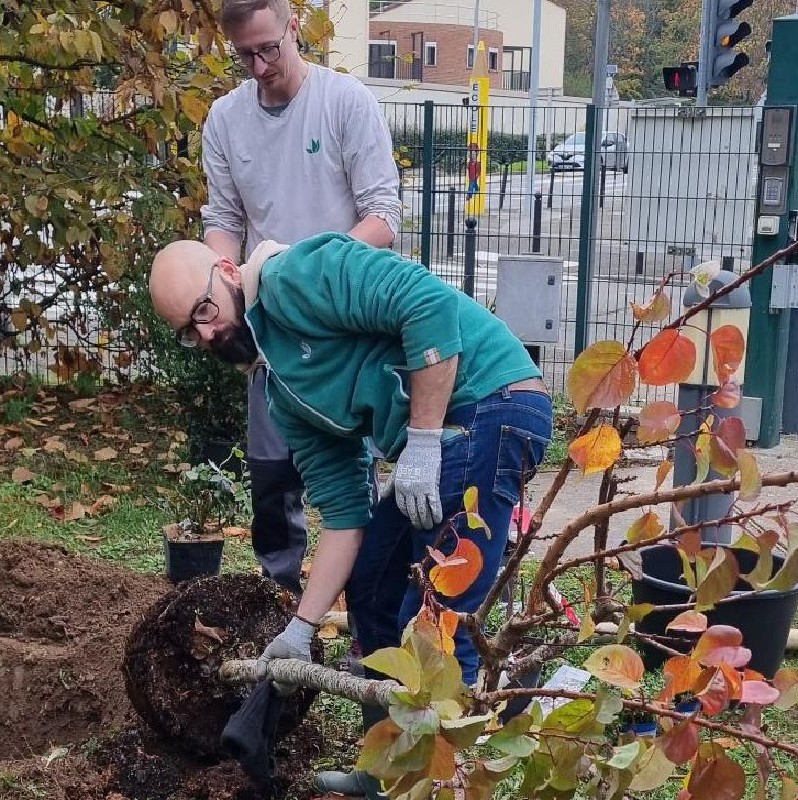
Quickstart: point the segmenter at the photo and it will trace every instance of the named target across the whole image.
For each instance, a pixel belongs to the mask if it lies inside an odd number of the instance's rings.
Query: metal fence
[[[584,138],[571,145],[568,137],[585,129],[585,108],[550,105],[534,109],[537,166],[531,186],[526,169],[531,112],[520,108],[490,107],[485,212],[477,218],[473,289],[466,261],[466,216],[468,107],[426,104],[410,106],[384,105],[397,149],[413,165],[402,171],[403,220],[396,247],[407,256],[421,261],[446,280],[469,291],[479,301],[490,306],[495,298],[497,263],[502,254],[539,253],[564,259],[559,341],[540,346],[540,363],[556,391],[562,391],[578,345],[609,338],[627,341],[634,327],[629,304],[646,302],[665,275],[675,270],[671,293],[676,314],[692,267],[704,260],[721,259],[726,268],[738,270],[750,264],[756,173],[757,108],[632,107],[603,110],[604,142],[596,143],[603,166],[594,189],[583,182]],[[637,341],[642,343],[654,333],[644,326]],[[597,220],[591,225],[587,201],[592,200]],[[635,400],[649,399],[656,393],[643,389]],[[592,249],[592,273],[587,271]]]
[[[392,133],[398,158],[407,166],[401,168],[402,223],[394,248],[409,258],[423,262],[444,279],[491,307],[495,297],[498,259],[505,254],[539,253],[564,260],[558,342],[540,345],[540,364],[556,392],[564,389],[568,369],[579,345],[606,338],[627,340],[632,331],[630,302],[645,303],[663,276],[672,271],[684,272],[707,258],[723,260],[725,266],[738,271],[750,263],[756,174],[755,152],[758,109],[746,108],[631,107],[602,110],[606,140],[596,144],[604,166],[594,189],[583,182],[584,138],[571,143],[568,138],[585,130],[590,112],[582,105],[549,103],[533,110],[516,107],[490,107],[484,213],[475,219],[472,261],[467,264],[466,191],[467,136],[471,109],[465,106],[383,102],[382,107]],[[35,356],[21,360],[6,349],[0,371],[20,369],[46,374],[54,359],[46,346]],[[528,134],[533,114],[537,137],[535,145],[536,167],[531,186],[527,176]],[[678,311],[687,277],[680,275],[673,282],[674,311]],[[596,208],[594,223],[587,212],[591,203]],[[641,342],[652,333],[643,328]]]

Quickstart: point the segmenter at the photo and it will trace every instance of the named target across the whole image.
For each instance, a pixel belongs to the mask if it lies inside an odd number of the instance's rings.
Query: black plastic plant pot
[[[224,542],[224,538],[201,538],[190,541],[172,540],[165,531],[163,535],[167,578],[174,584],[200,577],[215,575],[220,573]]]
[[[748,667],[771,679],[782,663],[792,620],[798,606],[798,584],[788,591],[764,591],[736,601],[721,604],[706,613],[709,625],[729,625],[741,631],[744,646],[751,650],[752,657]],[[682,604],[688,601],[691,591],[682,578],[682,561],[675,546],[663,544],[640,549],[643,577],[632,581],[633,602],[660,605]],[[667,624],[679,614],[679,610],[651,612],[635,626],[639,632],[675,638],[665,642],[674,649],[688,653],[698,637],[679,631],[666,631]],[[641,641],[643,661],[648,670],[656,669],[666,660],[667,654]],[[749,551],[734,550],[742,574],[750,572],[756,564],[757,555]],[[751,587],[745,581],[739,580],[733,594],[751,592]],[[784,560],[774,554],[773,575],[782,565]]]

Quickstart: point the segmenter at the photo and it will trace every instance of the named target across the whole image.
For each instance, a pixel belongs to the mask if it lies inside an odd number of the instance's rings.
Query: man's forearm
[[[366,243],[378,248],[388,247],[394,242],[394,234],[387,222],[381,218],[375,215],[367,215],[356,225],[349,231],[349,235]]]
[[[238,264],[241,257],[241,242],[235,235],[219,229],[209,231],[205,237],[204,243],[219,255],[230,259],[233,263]]]
[[[442,427],[455,382],[459,357],[455,356],[437,364],[413,371],[410,376],[410,412],[409,427],[424,429],[436,429]]]
[[[333,530],[323,529],[312,564],[310,575],[299,605],[298,614],[310,622],[317,623],[328,612],[340,595],[350,575],[361,544],[363,533],[361,528],[342,530]]]

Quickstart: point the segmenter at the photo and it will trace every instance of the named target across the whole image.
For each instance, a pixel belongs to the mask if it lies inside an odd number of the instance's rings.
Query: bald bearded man
[[[339,233],[317,235],[289,247],[266,242],[240,267],[197,242],[174,242],[156,255],[149,283],[155,310],[174,329],[181,344],[206,348],[225,360],[238,365],[266,364],[267,379],[265,403],[291,448],[310,503],[321,511],[323,526],[309,577],[294,620],[265,650],[262,659],[294,657],[310,660],[310,643],[319,622],[345,588],[363,654],[399,644],[402,629],[421,607],[421,593],[409,582],[410,564],[424,560],[429,545],[451,553],[458,537],[471,539],[482,552],[483,568],[476,581],[460,596],[444,600],[454,611],[475,612],[497,575],[507,538],[513,506],[544,455],[552,427],[552,405],[539,369],[504,323],[479,304],[414,263]],[[365,437],[371,437],[383,455],[396,464],[389,489],[372,509],[369,475],[370,454]],[[456,653],[467,684],[475,683],[479,657],[465,630],[456,631]],[[478,509],[488,529],[470,529],[461,516],[447,524],[463,507],[463,495],[470,485],[478,488]]]

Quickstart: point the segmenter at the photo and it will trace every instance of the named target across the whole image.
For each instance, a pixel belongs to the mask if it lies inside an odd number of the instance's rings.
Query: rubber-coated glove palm
[[[259,664],[267,663],[274,659],[298,659],[310,662],[311,658],[310,645],[316,630],[314,626],[304,621],[294,617],[285,628],[266,648],[258,660]],[[277,683],[275,680],[274,685],[276,691],[282,695],[290,695],[298,688],[294,685]]]
[[[431,529],[442,520],[442,510],[440,497],[441,443],[442,429],[419,429],[407,427],[407,443],[398,460],[384,492],[383,497],[393,492],[399,509],[411,522],[415,528]]]

